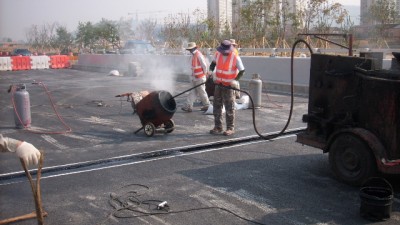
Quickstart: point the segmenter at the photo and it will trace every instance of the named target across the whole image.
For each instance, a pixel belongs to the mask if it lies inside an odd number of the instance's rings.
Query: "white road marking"
[[[41,135],[42,138],[51,144],[57,147],[58,148],[63,150],[68,148],[67,146],[60,144],[57,140],[52,137],[48,135]]]
[[[78,120],[85,122],[94,123],[92,124],[108,125],[112,125],[116,124],[116,122],[109,119],[103,119],[98,117],[92,116],[89,118],[79,118]]]

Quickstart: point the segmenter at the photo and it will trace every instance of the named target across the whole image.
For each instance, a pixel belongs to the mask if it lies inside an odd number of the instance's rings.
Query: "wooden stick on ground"
[[[43,225],[44,221],[43,216],[41,200],[40,188],[40,184],[41,170],[43,165],[43,161],[44,155],[42,151],[41,153],[40,160],[38,169],[37,174],[37,179],[36,188],[31,175],[29,171],[28,170],[27,166],[24,161],[25,160],[20,159],[23,168],[28,179],[29,180],[33,195],[35,203],[36,212],[36,216],[38,221],[38,225]]]
[[[3,225],[16,222],[23,220],[32,219],[37,217],[37,216],[36,212],[32,212],[32,213],[27,214],[11,218],[5,219],[0,221],[0,225]],[[42,216],[45,217],[48,215],[47,212],[43,212]]]
[[[47,212],[43,211],[41,199],[41,195],[40,182],[42,167],[43,167],[44,155],[43,151],[41,151],[41,157],[40,155],[39,165],[37,173],[36,184],[36,188],[34,182],[25,162],[21,159],[20,160],[21,163],[26,175],[28,178],[30,184],[34,199],[35,203],[36,212],[34,212],[27,214],[11,218],[5,219],[0,221],[0,225],[3,225],[23,220],[37,218],[38,222],[38,225],[43,225],[44,223],[44,219],[48,214]]]

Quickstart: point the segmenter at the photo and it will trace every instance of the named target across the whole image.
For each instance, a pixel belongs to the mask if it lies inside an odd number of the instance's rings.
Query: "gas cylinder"
[[[31,123],[31,122],[30,99],[28,91],[26,89],[26,85],[24,84],[20,84],[18,85],[17,85],[14,94],[13,92],[14,106],[14,117],[15,123],[17,128],[21,129],[25,127],[30,127]]]
[[[259,108],[261,107],[261,102],[262,86],[262,82],[260,78],[259,74],[253,74],[252,78],[249,83],[249,93],[251,98],[252,98],[254,106],[254,108]],[[253,108],[251,101],[249,103],[249,108]]]

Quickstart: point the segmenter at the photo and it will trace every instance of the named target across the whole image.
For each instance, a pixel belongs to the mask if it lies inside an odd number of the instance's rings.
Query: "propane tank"
[[[17,128],[21,129],[25,127],[30,127],[31,123],[31,119],[30,102],[29,93],[27,92],[25,84],[20,84],[16,86],[16,90],[13,94],[14,104],[14,117],[15,123]]]
[[[254,108],[259,108],[261,107],[261,100],[262,86],[262,82],[260,78],[259,74],[253,74],[252,78],[249,83],[249,93],[251,98],[252,98],[254,106]],[[249,108],[253,108],[251,101],[249,103]]]

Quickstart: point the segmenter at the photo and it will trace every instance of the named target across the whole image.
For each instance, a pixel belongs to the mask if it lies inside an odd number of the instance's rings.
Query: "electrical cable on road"
[[[116,218],[124,219],[125,218],[135,218],[151,216],[164,216],[174,214],[186,213],[191,212],[197,211],[212,210],[220,210],[228,213],[240,219],[254,224],[261,225],[266,225],[266,224],[249,219],[239,215],[231,210],[221,207],[211,206],[213,207],[205,207],[193,208],[181,210],[170,210],[170,205],[164,204],[162,208],[159,204],[167,201],[157,200],[141,200],[141,196],[145,194],[146,191],[151,190],[148,186],[140,184],[131,184],[121,187],[116,191],[129,187],[137,187],[137,189],[128,189],[119,195],[115,193],[110,193],[109,205],[115,210],[110,214]],[[103,224],[110,218],[108,218],[100,224]],[[143,189],[145,190],[138,190]]]

